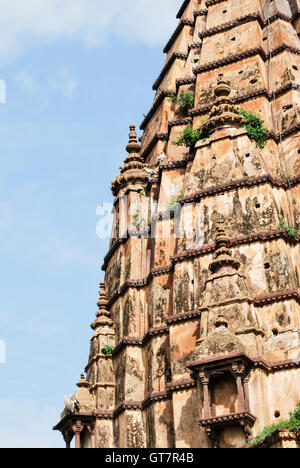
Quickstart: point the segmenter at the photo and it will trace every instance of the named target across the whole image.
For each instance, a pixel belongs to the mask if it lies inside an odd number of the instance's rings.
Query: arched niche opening
[[[209,388],[211,397],[211,407],[212,417],[216,417],[231,414],[238,412],[238,392],[237,387],[236,380],[232,374],[229,372],[211,379]]]

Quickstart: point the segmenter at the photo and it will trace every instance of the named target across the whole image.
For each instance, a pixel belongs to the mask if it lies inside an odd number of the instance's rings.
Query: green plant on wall
[[[173,94],[171,94],[168,96],[171,103],[173,104],[177,104],[178,100],[178,99],[177,95]]]
[[[291,226],[285,224],[284,221],[281,221],[278,227],[279,230],[284,230],[290,237],[294,238],[298,236],[299,232],[299,231],[295,229]]]
[[[181,191],[178,195],[169,202],[167,206],[167,210],[171,212],[175,212],[176,208],[179,206],[179,202],[178,201],[185,196],[185,192],[183,191]]]
[[[102,348],[101,352],[106,356],[108,356],[112,355],[114,348],[114,347],[110,345],[106,345]]]
[[[290,413],[290,419],[288,420],[282,421],[277,424],[275,424],[265,427],[259,435],[249,442],[248,447],[250,447],[256,444],[277,430],[283,429],[287,429],[293,432],[297,432],[300,428],[300,401],[294,411]]]
[[[186,146],[193,150],[198,140],[205,140],[209,137],[209,133],[204,131],[200,129],[195,129],[194,131],[191,125],[184,129],[181,136],[175,141],[173,141],[173,144],[177,146]]]
[[[241,110],[240,113],[242,115],[247,119],[247,123],[243,126],[246,128],[251,139],[255,141],[258,147],[263,148],[265,147],[268,137],[268,130],[264,126],[264,121],[262,120],[252,112],[244,110]]]
[[[186,116],[188,115],[188,111],[194,107],[195,95],[196,94],[192,91],[186,90],[188,91],[181,91],[179,97],[173,94],[169,95],[169,97],[170,101],[174,104],[178,104],[178,111],[181,115]]]
[[[292,175],[284,172],[281,173],[281,178],[285,180],[289,180],[292,179]]]
[[[140,209],[137,209],[137,210],[133,218],[133,222],[134,226],[138,229],[140,229],[141,225],[140,216]]]

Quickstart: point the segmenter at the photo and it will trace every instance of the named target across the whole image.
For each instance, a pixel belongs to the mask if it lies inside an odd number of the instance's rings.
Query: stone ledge
[[[281,179],[277,179],[270,175],[263,175],[257,177],[238,179],[227,184],[216,186],[211,187],[204,189],[189,196],[182,197],[178,201],[182,206],[186,203],[194,203],[199,201],[204,198],[221,194],[234,190],[238,188],[251,187],[262,185],[269,183],[273,187],[288,189],[289,187],[289,182],[285,180]],[[297,176],[298,181],[299,176]]]
[[[184,313],[179,315],[175,315],[171,316],[166,319],[166,323],[170,326],[171,325],[180,323],[195,319],[201,318],[202,312],[208,310],[208,309],[204,308],[206,309],[196,310]]]
[[[184,26],[187,26],[194,27],[195,23],[194,20],[184,19],[182,19],[179,23],[176,29],[164,48],[163,51],[164,53],[168,53],[173,44],[176,40],[178,36],[181,32],[183,30]]]
[[[252,414],[246,411],[243,412],[214,417],[207,419],[201,419],[197,422],[200,426],[205,428],[210,427],[221,427],[225,425],[234,424],[237,422],[246,421],[252,425],[255,423],[256,419]]]
[[[147,115],[145,117],[140,127],[141,130],[144,130],[159,107],[165,98],[172,94],[176,94],[176,90],[165,89],[160,91],[160,92],[153,103],[151,108]]]
[[[190,0],[184,0],[183,3],[180,8],[176,16],[177,19],[180,19],[181,17],[188,5]]]
[[[254,306],[258,307],[262,307],[271,303],[284,301],[294,299],[300,304],[300,295],[298,291],[296,290],[290,290],[288,291],[278,292],[269,294],[255,298],[253,302]]]
[[[196,386],[196,381],[193,379],[183,379],[176,381],[172,381],[172,382],[167,384],[167,389],[172,392],[183,390],[186,390],[197,387]]]
[[[146,147],[141,151],[140,156],[145,160],[153,149],[158,141],[168,141],[168,133],[156,133]]]
[[[154,83],[152,88],[154,89],[152,90],[157,90],[166,73],[167,73],[173,64],[176,59],[183,60],[187,60],[188,56],[189,55],[184,53],[178,52],[173,52],[173,53],[168,61],[163,68],[157,79]]]
[[[250,448],[271,448],[270,446],[281,442],[282,441],[299,441],[300,443],[300,432],[296,434],[292,432],[288,429],[278,429],[266,437],[262,440],[251,446]]]
[[[269,58],[269,54],[267,54],[262,47],[257,47],[244,51],[240,53],[230,55],[222,59],[217,60],[197,67],[193,70],[194,74],[197,75],[209,71],[223,67],[230,64],[238,62],[241,60],[252,57],[256,55],[260,55],[263,61],[267,61]],[[296,55],[300,55],[300,49],[295,48],[290,46],[285,43],[269,52],[273,57],[285,51],[288,51]]]
[[[273,94],[269,92],[266,88],[262,87],[244,94],[237,94],[232,97],[232,101],[237,104],[261,97],[266,97],[270,101],[274,99]],[[300,85],[296,82],[290,81],[286,85],[282,86],[275,91],[275,96],[276,98],[281,95],[293,89],[299,89]],[[191,117],[208,113],[211,109],[213,105],[207,104],[209,105],[204,105],[189,111],[189,114]]]
[[[205,3],[207,7],[213,6],[217,4],[225,2],[227,0],[207,0]]]
[[[242,245],[249,244],[255,242],[265,242],[279,239],[283,239],[294,244],[299,243],[300,239],[300,235],[293,239],[289,236],[283,231],[278,230],[274,230],[246,236],[241,236],[230,240],[229,247],[236,247]],[[213,243],[197,249],[192,249],[181,253],[171,257],[172,264],[196,258],[200,256],[209,254],[214,252],[217,244]]]
[[[194,77],[186,77],[182,78],[176,79],[176,86],[178,87],[184,85],[191,84],[195,84],[196,82],[196,78]]]
[[[258,21],[262,29],[266,28],[270,22],[271,23],[279,19],[290,23],[292,22],[292,18],[282,13],[278,12],[270,17],[268,21],[264,21],[260,13],[251,13],[242,17],[240,17],[232,21],[223,24],[219,26],[214,27],[207,30],[199,33],[199,37],[202,38],[208,37],[217,34],[222,33],[246,23],[254,21]]]

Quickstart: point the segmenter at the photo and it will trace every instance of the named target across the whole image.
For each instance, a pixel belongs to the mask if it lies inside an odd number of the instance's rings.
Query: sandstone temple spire
[[[139,141],[135,127],[131,125],[126,159],[112,185],[114,200],[114,227],[102,269],[106,277],[101,289],[86,370],[55,429],[62,432],[68,448],[74,438],[76,447],[119,448],[244,448],[255,441],[257,447],[300,447],[299,431],[291,431],[286,422],[300,400],[300,179],[300,6],[297,0],[242,0],[220,0],[184,0],[177,15],[178,25],[164,48],[165,62],[153,84],[154,100],[140,125],[141,137]],[[274,432],[265,440],[262,434],[264,428],[284,421],[284,428]]]

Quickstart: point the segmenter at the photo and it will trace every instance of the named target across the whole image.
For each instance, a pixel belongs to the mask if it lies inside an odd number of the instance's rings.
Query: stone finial
[[[144,187],[148,182],[148,177],[144,170],[145,164],[140,154],[141,147],[137,141],[137,135],[135,129],[135,125],[130,125],[129,142],[126,149],[129,154],[125,160],[124,165],[120,167],[120,174],[112,183],[111,189],[114,196],[117,196],[120,190],[130,185],[140,184]]]
[[[108,316],[111,314],[110,313],[107,308],[108,306],[108,302],[106,292],[106,286],[105,282],[100,282],[100,287],[99,296],[100,298],[97,304],[99,308],[99,312],[97,313],[97,317],[101,316],[99,315],[104,315]]]
[[[81,376],[80,381],[76,384],[78,388],[89,388],[90,386],[89,382],[86,380],[85,375],[84,373],[81,373]]]
[[[90,326],[94,329],[98,328],[102,326],[108,326],[112,327],[113,326],[113,322],[111,318],[111,314],[109,310],[108,309],[108,302],[106,292],[106,286],[105,282],[101,282],[100,285],[100,289],[99,294],[100,298],[97,304],[99,308],[99,310],[96,315],[97,318],[96,321]]]
[[[241,115],[239,106],[235,105],[230,97],[231,91],[231,87],[224,79],[223,74],[220,74],[218,78],[217,84],[214,90],[214,97],[215,99],[207,121],[200,128],[204,134],[210,134],[214,131],[222,128],[231,127],[239,128],[246,124],[245,116]]]
[[[215,273],[223,267],[227,266],[238,270],[240,266],[239,262],[232,258],[232,253],[229,247],[230,243],[225,231],[224,222],[219,222],[217,227],[216,246],[216,251],[214,255],[214,259],[210,265],[210,270]]]
[[[228,97],[231,93],[231,89],[229,85],[224,81],[224,76],[221,72],[221,74],[219,74],[217,85],[214,91],[215,98],[224,97]]]
[[[134,153],[139,153],[141,147],[138,143],[137,139],[136,128],[134,124],[131,124],[129,128],[130,128],[129,138],[129,142],[126,148],[126,150],[129,154]]]

